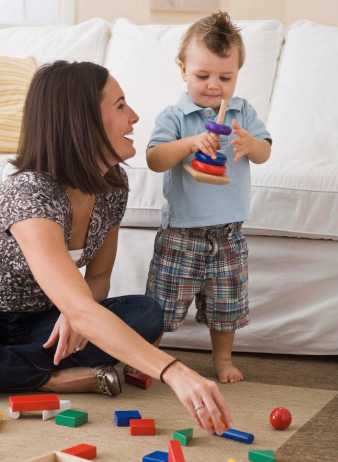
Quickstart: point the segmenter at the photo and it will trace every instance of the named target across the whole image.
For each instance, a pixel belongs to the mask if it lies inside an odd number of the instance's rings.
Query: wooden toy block
[[[147,389],[151,386],[152,382],[152,378],[145,374],[143,374],[139,372],[125,371],[124,374],[125,382],[132,385],[136,386],[142,389]]]
[[[50,410],[60,409],[60,402],[59,397],[55,394],[35,394],[33,395],[13,395],[9,397],[9,407],[12,412],[22,412]]]
[[[180,442],[176,440],[170,440],[168,444],[168,451],[169,453],[168,462],[185,462],[185,458],[182,449]]]
[[[248,458],[250,462],[276,462],[276,457],[274,451],[270,450],[250,450],[248,453]]]
[[[0,412],[0,424],[6,420],[6,416],[5,415],[1,410]]]
[[[227,462],[236,462],[236,460],[232,458],[230,458],[230,460],[229,458]]]
[[[252,444],[254,440],[254,435],[252,434],[241,431],[231,428],[230,429],[218,436],[247,444]]]
[[[64,410],[71,409],[72,405],[71,401],[69,400],[60,400],[60,409],[52,410],[43,410],[42,413],[42,420],[45,421],[55,417],[58,414]]]
[[[168,462],[168,453],[163,451],[156,451],[146,455],[142,458],[142,462]]]
[[[88,412],[73,409],[69,409],[59,413],[55,418],[55,423],[58,425],[66,426],[71,427],[77,427],[82,425],[88,422]]]
[[[55,451],[36,457],[35,457],[25,461],[26,462],[84,462],[87,460],[82,458],[78,457],[65,453],[57,451]]]
[[[131,419],[130,422],[130,434],[133,436],[152,436],[156,434],[155,420],[153,419]]]
[[[130,424],[130,420],[132,419],[136,420],[137,419],[141,419],[141,415],[139,411],[137,410],[129,410],[125,411],[121,410],[122,411],[115,411],[114,414],[114,419],[116,426],[123,427],[128,427]]]
[[[97,455],[97,450],[96,446],[84,443],[82,443],[62,450],[61,452],[63,452],[69,454],[89,460],[94,459]]]
[[[193,429],[191,428],[187,428],[189,429],[184,429],[175,431],[172,436],[172,439],[175,440],[179,441],[183,446],[187,446],[192,439],[193,437]]]

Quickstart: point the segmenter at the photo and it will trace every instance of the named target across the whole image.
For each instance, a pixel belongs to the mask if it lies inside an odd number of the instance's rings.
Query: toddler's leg
[[[232,363],[232,349],[234,337],[234,331],[226,332],[216,331],[211,329],[210,332],[212,342],[213,354],[213,360],[216,373],[219,382],[224,383],[233,383],[238,382],[244,379],[242,372]]]

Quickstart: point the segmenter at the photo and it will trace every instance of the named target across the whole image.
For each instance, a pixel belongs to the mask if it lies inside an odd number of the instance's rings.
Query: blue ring
[[[216,159],[213,159],[208,155],[200,151],[199,151],[195,153],[195,159],[199,161],[206,164],[218,166],[224,166],[226,163],[226,157],[218,151],[216,154],[217,155]]]

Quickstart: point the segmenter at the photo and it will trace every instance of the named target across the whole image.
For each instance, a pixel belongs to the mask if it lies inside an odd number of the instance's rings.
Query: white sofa
[[[273,142],[272,158],[268,163],[252,167],[252,200],[250,217],[245,226],[249,245],[251,324],[237,333],[234,350],[252,352],[338,355],[338,127],[338,28],[302,21],[286,29],[278,21],[239,21],[247,51],[247,59],[241,72],[236,93],[249,99],[271,131]],[[112,25],[100,19],[94,19],[76,26],[61,27],[13,28],[0,30],[0,56],[34,56],[40,64],[58,59],[89,60],[105,65],[119,81],[125,91],[128,101],[141,116],[135,131],[136,154],[127,167],[130,184],[130,195],[126,214],[122,224],[117,261],[111,280],[111,296],[126,293],[143,293],[156,230],[159,225],[160,211],[163,200],[161,189],[162,175],[148,171],[145,160],[145,149],[156,114],[166,105],[174,103],[184,87],[174,61],[179,39],[187,26],[135,25],[124,19],[119,19]],[[194,307],[181,330],[164,336],[163,344],[177,347],[210,348],[208,330],[193,321]],[[6,156],[0,154],[0,171],[5,164]]]

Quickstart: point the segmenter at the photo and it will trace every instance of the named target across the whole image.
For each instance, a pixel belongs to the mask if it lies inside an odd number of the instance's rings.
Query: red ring
[[[195,159],[193,159],[191,164],[194,169],[201,172],[217,176],[224,176],[225,174],[225,167],[223,166],[218,166],[207,164],[206,164]]]

